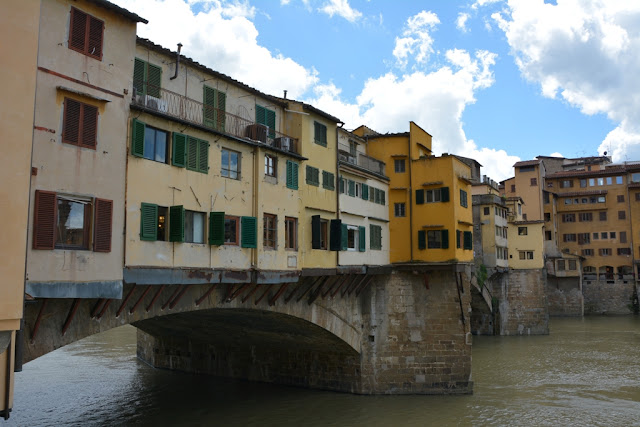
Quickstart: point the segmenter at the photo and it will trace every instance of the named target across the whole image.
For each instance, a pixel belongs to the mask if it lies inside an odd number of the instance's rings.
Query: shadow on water
[[[229,380],[154,369],[136,359],[135,328],[125,326],[91,337],[51,353],[25,365],[22,373],[16,374],[15,407],[7,426],[188,425],[297,425],[318,426],[366,425],[371,426],[410,425],[598,425],[617,426],[640,425],[640,319],[636,317],[592,317],[582,319],[552,318],[550,335],[529,337],[474,337],[473,360],[474,395],[465,396],[359,396]]]

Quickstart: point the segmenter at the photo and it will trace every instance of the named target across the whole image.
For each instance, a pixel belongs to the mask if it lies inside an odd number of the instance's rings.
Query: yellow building
[[[474,247],[475,255],[485,267],[496,268],[506,268],[509,266],[508,255],[508,233],[507,210],[504,199],[496,194],[492,194],[491,191],[497,191],[497,186],[489,186],[483,190],[488,193],[473,195],[473,221],[475,226],[474,241]]]
[[[434,262],[457,261],[469,262],[473,260],[472,214],[471,199],[471,167],[460,158],[452,155],[437,157],[432,154],[432,136],[411,121],[409,132],[388,134],[378,134],[363,126],[353,131],[368,141],[369,154],[391,166],[387,173],[390,178],[389,205],[391,244],[390,259],[392,263],[407,262]]]
[[[309,131],[298,129],[297,138],[285,134],[287,102],[269,96],[183,56],[143,39],[138,39],[135,55],[135,67],[130,76],[131,110],[127,175],[127,214],[125,280],[138,283],[190,283],[189,269],[210,269],[219,276],[207,276],[209,282],[231,280],[263,282],[264,277],[251,277],[252,271],[271,271],[291,280],[290,272],[299,270],[305,241],[301,223],[308,221],[299,204],[304,190],[300,137],[309,139]],[[335,192],[326,198],[335,205]],[[335,135],[332,142],[335,157]]]
[[[635,266],[635,271],[636,285],[640,284],[640,162],[635,162],[626,166],[627,172],[628,193],[629,207],[631,226],[630,242],[633,252],[633,262]]]
[[[339,167],[339,215],[342,222],[343,236],[339,258],[339,265],[389,265],[389,209],[383,202],[381,195],[389,193],[389,179],[386,175],[386,164],[368,155],[368,147],[367,140],[339,127],[338,131]]]
[[[3,183],[0,195],[2,202],[0,217],[6,226],[3,232],[2,262],[0,266],[0,276],[2,281],[0,285],[0,418],[8,419],[13,403],[13,378],[16,337],[23,314],[23,304],[24,292],[28,218],[34,107],[36,86],[37,60],[40,10],[40,0],[26,0],[3,4],[3,10],[0,16],[0,34],[4,42],[0,44],[0,54],[3,59],[3,65],[0,69],[0,77],[5,83],[0,104],[3,155],[0,161],[0,174]]]
[[[126,152],[127,119],[129,110],[129,100],[126,94],[133,68],[136,24],[147,20],[106,1],[53,1],[42,1],[38,52],[36,101],[33,140],[29,240],[26,291],[30,296],[40,298],[121,298],[123,285],[122,261],[124,254],[124,240],[121,232],[124,227]]]

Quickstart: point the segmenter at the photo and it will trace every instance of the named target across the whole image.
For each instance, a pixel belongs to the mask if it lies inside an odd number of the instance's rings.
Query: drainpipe
[[[178,74],[180,60],[180,56],[181,48],[183,45],[180,43],[178,43],[177,46],[178,47],[177,52],[176,65],[175,72],[174,76],[170,77],[170,80],[173,80],[177,78]]]
[[[340,176],[339,155],[338,148],[339,134],[338,127],[336,127],[336,145],[335,149],[336,171],[336,215],[337,219],[341,219],[340,210],[340,201],[339,203],[340,195],[339,187],[340,185]],[[340,252],[339,249],[336,253],[336,266],[340,266]],[[328,246],[330,246],[330,234],[331,232],[329,228],[328,233]]]
[[[253,152],[253,179],[252,188],[252,214],[256,219],[256,228],[258,221],[259,204],[258,195],[258,186],[259,164],[258,160],[260,149],[258,146],[255,146]],[[258,245],[257,243],[255,248],[251,249],[251,268],[257,268],[258,258]],[[256,235],[256,243],[258,240]]]

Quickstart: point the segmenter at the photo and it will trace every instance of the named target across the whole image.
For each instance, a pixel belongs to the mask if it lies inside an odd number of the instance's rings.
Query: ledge
[[[25,287],[25,292],[35,298],[71,298],[92,299],[97,298],[122,299],[123,283],[120,279],[113,281],[77,282],[39,282],[27,281]]]

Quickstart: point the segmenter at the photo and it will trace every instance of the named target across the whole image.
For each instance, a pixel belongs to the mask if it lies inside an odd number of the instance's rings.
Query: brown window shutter
[[[34,249],[54,249],[55,241],[55,235],[57,218],[57,197],[55,192],[36,190],[35,195],[33,246]]]
[[[81,145],[84,147],[96,149],[97,132],[98,108],[94,106],[83,104],[81,109],[83,110],[81,127],[82,129],[82,136]]]
[[[93,250],[97,252],[110,252],[111,249],[113,202],[110,200],[95,198],[95,204],[94,236],[94,246]]]
[[[69,98],[65,98],[64,103],[63,137],[63,142],[71,144],[78,145],[79,141],[79,137],[81,113],[82,104],[75,100]]]
[[[87,14],[75,8],[71,8],[71,14],[69,36],[69,48],[83,52],[85,51],[86,34],[87,26]]]
[[[100,60],[102,59],[103,33],[104,25],[102,21],[91,16],[89,16],[89,24],[88,39],[87,54]]]

